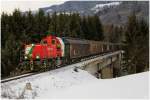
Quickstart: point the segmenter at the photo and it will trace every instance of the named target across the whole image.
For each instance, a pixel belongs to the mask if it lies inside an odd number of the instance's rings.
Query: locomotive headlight
[[[34,46],[34,44],[30,44],[33,46]]]
[[[41,58],[37,55],[36,58],[37,59]]]
[[[27,59],[27,56],[25,56],[25,59]]]

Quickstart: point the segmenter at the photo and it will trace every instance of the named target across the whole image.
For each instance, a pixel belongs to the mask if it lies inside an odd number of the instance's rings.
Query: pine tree
[[[84,16],[83,16],[81,24],[82,33],[82,37],[83,35],[85,39],[88,39],[88,25],[87,27],[88,23],[87,18]]]
[[[94,17],[95,21],[96,33],[95,31],[96,34],[96,38],[97,36],[96,40],[103,40],[104,38],[103,31],[103,27],[99,18],[96,14]]]
[[[32,38],[34,41],[32,42],[40,42],[41,38],[46,35],[43,33],[47,32],[46,25],[47,25],[46,22],[46,17],[43,10],[40,9],[38,12],[39,13],[36,13],[34,18],[35,20],[33,31],[35,33],[32,33]]]
[[[5,43],[8,38],[7,36],[9,35],[10,27],[9,23],[10,25],[10,20],[9,16],[5,13],[2,13],[1,18],[1,40],[2,38],[1,42],[2,41],[1,45],[2,43],[2,48],[4,48],[5,44]]]
[[[149,30],[148,32],[149,29],[147,24],[144,20],[140,20],[142,21],[139,21],[139,31],[137,35],[138,35],[137,40],[137,45],[138,43],[137,48],[138,52],[137,53],[138,56],[137,59],[136,72],[143,72],[146,68],[148,71],[149,65],[148,67],[149,63],[149,55],[148,57],[149,53],[149,40],[148,42],[149,38],[148,39],[149,35]]]
[[[145,22],[142,22],[144,21],[139,22],[134,14],[130,15],[132,16],[129,16],[127,25],[126,26],[126,30],[125,35],[126,39],[125,41],[125,45],[124,50],[125,48],[125,54],[126,66],[128,70],[129,74],[130,73],[142,72],[148,64],[147,61],[148,63],[148,57],[145,55],[148,55],[148,24],[147,26]]]
[[[56,11],[54,14],[53,12],[51,25],[49,28],[50,31],[53,32],[57,33],[57,16]]]

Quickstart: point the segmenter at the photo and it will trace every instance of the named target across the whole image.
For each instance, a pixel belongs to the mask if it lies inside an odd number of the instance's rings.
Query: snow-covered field
[[[74,71],[74,67],[72,66],[67,66],[69,67],[62,68],[48,72],[47,72],[29,77],[24,78],[1,84],[1,92],[2,98],[34,98],[38,99],[43,98],[43,99],[56,98],[84,98],[88,99],[97,98],[148,98],[148,76],[149,72],[145,72],[138,74],[125,76],[123,77],[111,79],[98,79],[93,76],[86,71],[79,69],[78,68],[78,72]],[[25,85],[28,84],[28,86]]]

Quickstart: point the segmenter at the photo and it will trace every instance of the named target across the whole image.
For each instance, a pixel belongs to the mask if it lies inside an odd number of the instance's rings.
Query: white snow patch
[[[62,12],[58,12],[55,14],[60,15],[60,14],[71,15],[73,13],[77,13],[75,12],[69,12],[66,11]]]
[[[46,13],[49,13],[53,11],[52,9],[48,9],[47,11],[46,9]]]
[[[121,4],[121,2],[113,2],[109,3],[103,4],[98,4],[90,10],[96,11],[93,13],[96,13],[101,10],[103,10],[103,8],[107,6],[108,8],[112,6],[117,6]]]

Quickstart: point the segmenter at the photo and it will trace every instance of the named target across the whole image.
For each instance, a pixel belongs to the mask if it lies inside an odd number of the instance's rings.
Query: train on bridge
[[[23,56],[21,60],[21,65],[25,66],[23,68],[30,70],[37,70],[42,68],[55,69],[57,66],[57,68],[63,65],[70,64],[74,62],[80,61],[81,59],[95,55],[110,52],[116,51],[120,49],[121,49],[121,45],[116,43],[110,43],[106,42],[89,40],[73,38],[65,37],[57,37],[53,35],[48,35],[42,39],[40,43],[33,44],[29,44],[24,46]]]

